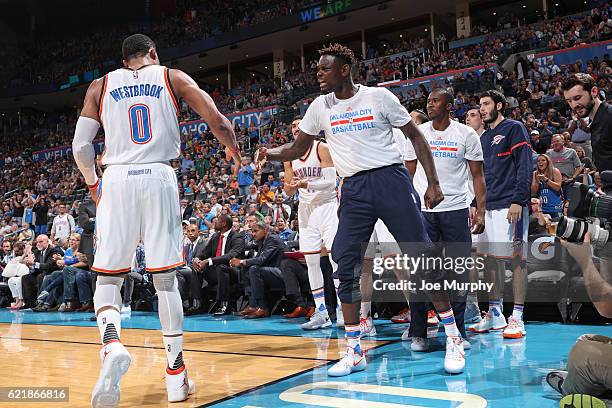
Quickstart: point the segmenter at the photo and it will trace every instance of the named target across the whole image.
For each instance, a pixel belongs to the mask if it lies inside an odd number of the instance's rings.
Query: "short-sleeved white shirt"
[[[392,128],[405,126],[411,119],[409,114],[399,101],[397,97],[385,88],[370,87],[359,85],[357,93],[352,98],[341,100],[336,98],[334,93],[320,96],[312,102],[299,126],[302,131],[310,135],[318,135],[322,130],[324,132],[336,170],[341,177],[349,177],[361,171],[402,163],[402,157],[394,139]]]
[[[428,186],[427,178],[422,166],[419,162],[413,179],[414,185],[421,198],[422,210],[430,212],[450,211],[468,208],[468,184],[470,177],[468,161],[483,161],[483,155],[479,137],[475,131],[470,127],[453,120],[444,131],[436,131],[431,121],[418,126],[430,146],[441,188],[445,199],[433,209],[425,209],[423,197]],[[417,159],[412,143],[408,140],[407,147],[406,160],[413,160]]]

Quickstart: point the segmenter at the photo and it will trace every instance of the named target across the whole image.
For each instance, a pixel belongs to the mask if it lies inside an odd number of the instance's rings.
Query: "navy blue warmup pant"
[[[338,210],[339,224],[332,248],[332,258],[338,265],[336,275],[340,281],[338,296],[342,303],[356,303],[361,301],[361,296],[359,283],[363,257],[362,249],[369,241],[376,221],[380,218],[400,245],[404,253],[415,248],[415,243],[429,243],[420,209],[420,199],[413,186],[411,178],[406,168],[401,163],[358,173],[343,180],[339,209]]]
[[[467,208],[453,211],[435,212],[424,212],[423,215],[427,232],[433,242],[441,243],[445,250],[445,256],[466,258],[470,256],[471,248],[471,234],[469,226],[469,212]],[[416,302],[410,301],[411,313],[411,323],[409,332],[412,337],[427,338],[427,313],[431,306],[430,302]],[[457,326],[463,338],[466,338],[464,318],[467,292],[451,293],[451,304]],[[469,271],[459,274],[450,273],[445,279],[463,282],[469,281]]]

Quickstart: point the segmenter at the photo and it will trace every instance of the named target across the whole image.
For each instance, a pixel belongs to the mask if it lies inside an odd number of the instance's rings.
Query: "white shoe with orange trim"
[[[168,402],[178,402],[186,400],[189,396],[195,392],[195,383],[188,378],[186,367],[184,365],[176,370],[166,369],[166,387],[168,395]]]
[[[120,396],[120,382],[121,378],[127,371],[131,363],[131,357],[124,345],[117,340],[106,344],[101,348],[100,353],[101,363],[102,363],[98,380],[93,390],[91,403],[93,408],[114,408],[119,404]]]
[[[363,352],[359,353],[349,346],[346,353],[341,360],[332,366],[328,371],[328,375],[334,377],[346,376],[354,372],[361,371],[365,370],[367,363]]]
[[[445,371],[451,374],[457,374],[463,372],[465,365],[465,356],[463,343],[463,339],[459,336],[448,336],[446,342],[446,352],[444,362],[444,367]]]
[[[503,337],[506,338],[515,339],[524,337],[526,334],[526,332],[523,321],[510,316],[508,320],[508,326],[504,329],[503,333]]]

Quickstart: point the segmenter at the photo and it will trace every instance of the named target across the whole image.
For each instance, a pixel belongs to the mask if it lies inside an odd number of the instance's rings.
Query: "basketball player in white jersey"
[[[309,281],[315,304],[315,311],[310,320],[301,326],[303,330],[314,330],[331,326],[329,315],[325,302],[324,281],[320,263],[320,255],[322,247],[331,250],[338,223],[337,213],[336,172],[327,144],[317,140],[304,156],[290,162],[284,162],[285,180],[285,190],[288,195],[293,195],[299,190],[298,218],[299,222],[299,243],[300,251],[304,254],[307,265]],[[292,121],[291,128],[294,139],[299,131],[299,124],[302,118],[298,116]],[[334,272],[338,266],[330,259]]]
[[[217,138],[230,149],[235,163],[240,163],[240,156],[233,129],[229,121],[219,113],[212,99],[186,73],[161,66],[154,42],[144,34],[134,34],[123,41],[122,50],[124,67],[109,73],[105,77],[92,82],[85,96],[84,106],[76,126],[72,152],[97,205],[96,231],[97,249],[92,269],[98,273],[94,302],[103,347],[100,351],[101,371],[92,395],[92,407],[116,407],[120,398],[120,380],[131,364],[131,356],[120,341],[120,309],[122,301],[120,291],[125,273],[130,271],[132,256],[141,239],[147,249],[147,271],[152,273],[159,301],[159,314],[167,358],[166,385],[169,402],[184,401],[196,386],[188,378],[182,356],[183,340],[183,314],[181,298],[178,291],[175,268],[183,264],[181,219],[176,175],[168,162],[180,156],[180,142],[178,122],[179,98],[183,98],[191,108],[204,118]],[[101,124],[105,132],[105,151],[101,163],[107,167],[102,181],[98,179],[95,170],[93,141]]]

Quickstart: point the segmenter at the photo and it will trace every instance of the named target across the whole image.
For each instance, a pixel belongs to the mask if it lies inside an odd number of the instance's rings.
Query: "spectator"
[[[543,154],[547,151],[549,146],[543,142],[540,138],[540,132],[536,129],[530,131],[531,137],[531,144],[534,151],[538,154]]]
[[[195,314],[192,309],[196,309],[198,313],[201,312],[201,297],[199,296],[203,283],[203,279],[199,273],[201,272],[197,265],[194,267],[194,260],[198,260],[196,254],[200,253],[207,244],[207,240],[200,235],[198,226],[195,224],[188,224],[186,230],[185,235],[187,239],[183,249],[186,266],[177,270],[177,275],[179,282],[179,288],[183,302],[183,305],[186,310],[186,315]],[[194,283],[193,289],[190,284]],[[192,305],[190,309],[190,302]]]
[[[43,279],[58,268],[55,260],[63,258],[64,253],[61,248],[51,245],[49,237],[43,234],[36,237],[36,249],[33,250],[31,255],[25,258],[25,264],[31,269],[31,273],[23,277],[22,281],[24,298],[27,306],[34,306],[36,297],[42,284]]]
[[[536,169],[533,173],[531,188],[532,195],[536,195],[542,204],[542,213],[551,217],[553,221],[557,221],[562,214],[563,201],[561,193],[561,185],[562,179],[561,172],[553,166],[552,160],[546,154],[540,154],[537,159]]]
[[[26,306],[23,294],[22,285],[22,277],[30,273],[30,269],[25,263],[26,259],[31,255],[31,246],[21,242],[16,243],[13,248],[13,253],[9,252],[10,244],[9,242],[3,242],[3,249],[5,256],[3,260],[4,268],[2,275],[4,278],[8,278],[8,285],[14,299],[9,308],[15,310],[22,308]]]
[[[51,232],[51,241],[56,244],[63,239],[67,240],[71,233],[75,231],[75,223],[74,219],[71,215],[66,213],[66,204],[60,203],[58,207],[60,213],[54,217]]]
[[[579,118],[574,115],[572,119],[569,123],[568,131],[571,137],[571,142],[582,147],[587,157],[591,158],[592,156],[591,143],[590,124],[590,118]]]
[[[243,158],[241,164],[238,174],[238,183],[239,191],[238,193],[241,197],[247,195],[249,187],[253,184],[254,180],[254,173],[256,169],[254,165],[251,162],[249,158]]]
[[[563,138],[559,133],[553,136],[551,145],[552,149],[550,149],[545,153],[552,161],[555,168],[568,178],[573,179],[581,172],[581,162],[575,150],[564,146]]]

